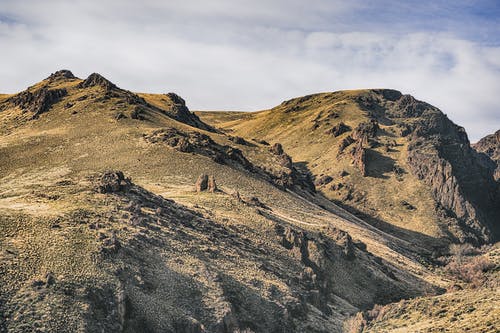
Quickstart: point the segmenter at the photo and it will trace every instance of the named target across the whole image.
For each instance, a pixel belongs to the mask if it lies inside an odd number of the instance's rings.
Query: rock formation
[[[216,178],[212,175],[211,174],[208,178],[208,191],[212,193],[215,193],[217,191],[217,187],[215,179]]]
[[[107,91],[109,91],[118,87],[110,81],[105,78],[101,75],[97,73],[92,73],[83,81],[77,86],[80,88],[86,88],[98,86],[103,88]]]
[[[97,177],[94,183],[94,187],[97,192],[102,193],[110,193],[121,192],[126,190],[132,185],[131,180],[124,176],[123,172],[119,171],[106,171]]]
[[[494,176],[498,182],[500,179],[500,129],[493,134],[488,135],[472,146],[475,150],[486,155],[497,164]],[[488,163],[487,159],[484,163]]]
[[[32,113],[32,119],[38,118],[40,114],[46,112],[56,103],[62,98],[67,95],[66,89],[50,89],[46,87],[43,87],[36,90],[32,91],[27,90],[16,95],[8,99],[7,102],[12,104],[22,109],[23,111]]]
[[[209,181],[209,176],[205,174],[201,174],[198,178],[195,185],[196,189],[196,192],[200,193],[201,192],[205,191],[208,189]]]

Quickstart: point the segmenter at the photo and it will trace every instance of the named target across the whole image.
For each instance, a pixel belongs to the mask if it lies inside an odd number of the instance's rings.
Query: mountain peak
[[[71,71],[66,69],[61,69],[63,70],[59,70],[51,74],[47,79],[47,80],[51,81],[55,81],[69,79],[76,79],[76,78]]]
[[[80,88],[86,88],[95,86],[99,86],[104,88],[107,90],[111,90],[117,88],[117,86],[107,79],[98,73],[92,73],[83,81],[77,86]]]

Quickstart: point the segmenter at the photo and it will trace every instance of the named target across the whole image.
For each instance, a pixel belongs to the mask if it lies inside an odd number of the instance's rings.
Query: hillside
[[[415,240],[432,247],[442,241],[481,243],[498,240],[500,212],[498,185],[493,178],[494,169],[491,163],[487,163],[471,148],[464,129],[454,124],[437,108],[394,90],[358,90],[311,95],[286,101],[273,109],[252,113],[197,113],[203,120],[233,135],[264,140],[272,144],[279,143],[298,165],[310,171],[318,188],[326,197],[379,228],[409,240]]]
[[[0,96],[0,332],[341,332],[347,319],[375,306],[423,296],[441,295],[455,280],[440,272],[440,256],[447,255],[449,241],[487,242],[497,237],[489,215],[482,216],[483,203],[480,194],[468,192],[467,179],[450,177],[461,195],[454,196],[452,208],[463,203],[467,215],[452,217],[439,215],[432,183],[414,173],[405,160],[414,141],[392,133],[403,126],[378,117],[376,123],[352,101],[360,95],[380,92],[345,92],[317,95],[288,102],[272,110],[258,113],[192,113],[184,99],[174,93],[158,94],[134,93],[119,87],[96,72],[81,80],[65,69],[17,94]],[[489,190],[491,169],[476,163],[473,150],[464,150],[483,189]],[[354,141],[339,157],[338,141],[350,135]],[[450,147],[464,138],[459,129],[451,126]],[[350,129],[342,134],[325,132],[341,122]],[[331,174],[333,181],[318,181]],[[378,214],[369,213],[371,203]],[[394,173],[396,163],[403,171]],[[353,199],[363,192],[363,200]],[[430,157],[435,147],[428,146]]]
[[[486,136],[476,143],[472,145],[475,150],[486,155],[490,159],[496,163],[495,179],[500,181],[500,130],[492,134]]]

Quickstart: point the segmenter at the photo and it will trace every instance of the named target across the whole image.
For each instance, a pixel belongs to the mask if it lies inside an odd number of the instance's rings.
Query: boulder
[[[199,192],[206,191],[208,188],[208,183],[209,179],[208,175],[204,174],[201,174],[198,178],[195,185],[196,187],[196,191]]]
[[[125,178],[123,172],[119,171],[107,171],[100,175],[94,185],[95,190],[100,193],[113,193],[125,191],[132,185],[130,178]]]

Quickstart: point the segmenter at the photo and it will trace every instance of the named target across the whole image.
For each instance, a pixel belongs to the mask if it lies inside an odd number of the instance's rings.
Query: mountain
[[[421,128],[428,119],[421,114],[410,121],[397,120],[388,110],[363,111],[359,103],[369,103],[368,97],[378,96],[380,108],[392,106],[396,115],[404,97],[392,91],[342,92],[309,96],[287,102],[272,110],[258,113],[192,113],[184,99],[174,93],[158,94],[135,93],[121,88],[96,72],[83,80],[64,69],[19,93],[0,97],[0,332],[342,332],[346,321],[381,304],[391,306],[395,302],[420,296],[439,297],[455,280],[441,271],[442,256],[447,256],[449,241],[483,243],[496,239],[495,224],[483,210],[492,203],[483,200],[484,192],[470,190],[468,176],[453,172],[459,157],[464,160],[483,191],[490,191],[492,170],[481,155],[470,149],[463,131],[429,105],[429,111],[440,122],[432,130]],[[437,182],[422,169],[435,167],[434,160],[439,162],[438,172],[451,172],[445,182],[449,192],[439,196]],[[388,216],[408,217],[407,225],[385,217],[361,213],[370,203],[378,210],[389,209]],[[366,198],[358,202],[350,197],[340,200],[342,193],[355,197],[366,190]],[[340,153],[337,143],[353,140]],[[437,206],[446,204],[446,195],[453,203],[446,210]],[[465,208],[464,215],[456,215],[461,204]],[[446,154],[441,155],[442,141],[446,142]],[[422,134],[396,134],[398,130]]]
[[[486,155],[492,160],[497,163],[496,164],[495,179],[498,181],[500,178],[500,129],[493,134],[488,135],[476,143],[472,145],[475,150]]]
[[[500,235],[500,210],[498,185],[493,178],[494,168],[472,149],[464,129],[454,124],[437,108],[394,90],[371,90],[345,91],[311,95],[286,101],[273,109],[254,113],[198,113],[205,121],[223,129],[228,133],[245,137],[263,139],[271,143],[279,142],[296,163],[310,171],[319,190],[328,198],[377,227],[407,239],[432,244],[432,239],[446,239],[453,242],[469,242],[477,244],[498,240]]]

